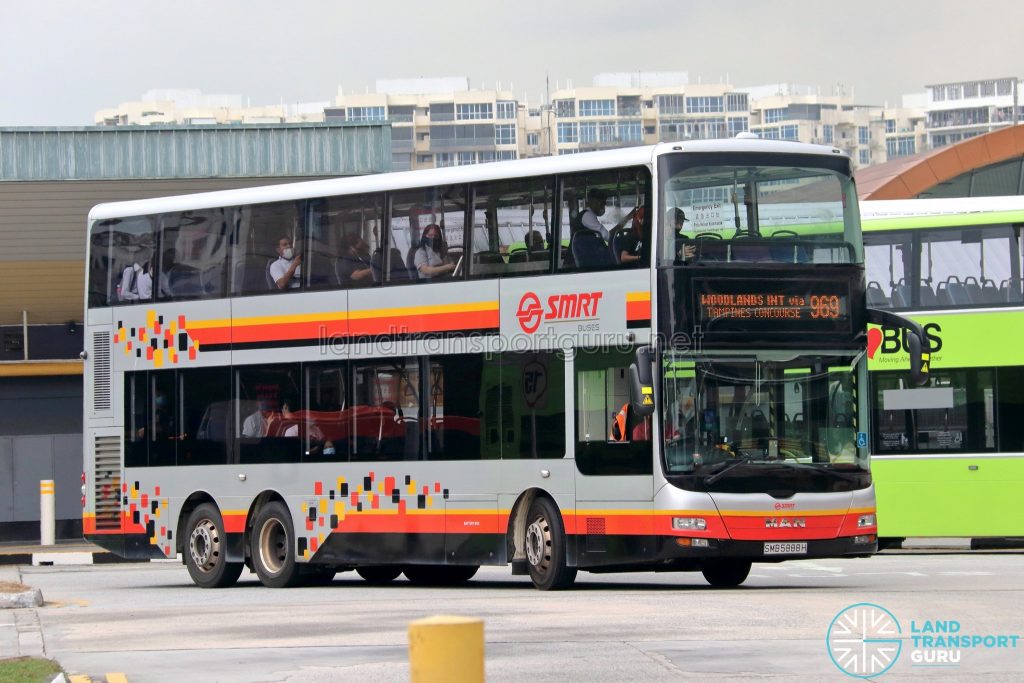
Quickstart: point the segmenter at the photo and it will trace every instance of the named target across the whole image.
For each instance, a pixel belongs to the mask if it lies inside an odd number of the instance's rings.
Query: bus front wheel
[[[525,535],[525,544],[529,573],[535,587],[540,590],[557,590],[566,588],[574,582],[577,572],[576,568],[567,566],[567,547],[563,525],[559,511],[550,498],[538,497],[530,504]]]
[[[302,577],[301,567],[296,563],[296,546],[291,517],[285,505],[277,501],[273,501],[262,507],[256,516],[253,531],[251,535],[251,556],[253,567],[260,581],[267,587],[276,588],[291,587],[300,584]]]
[[[227,541],[222,518],[216,506],[210,503],[204,503],[195,508],[188,518],[187,525],[188,538],[185,561],[190,576],[196,585],[205,588],[222,588],[232,586],[239,577],[244,565],[227,561]]]
[[[736,587],[743,583],[748,576],[753,562],[738,560],[718,560],[709,562],[702,567],[702,574],[712,587]]]

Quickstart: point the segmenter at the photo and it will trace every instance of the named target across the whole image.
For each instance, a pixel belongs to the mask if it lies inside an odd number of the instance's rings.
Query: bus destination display
[[[703,321],[724,318],[733,318],[757,320],[839,320],[846,317],[847,305],[846,297],[837,294],[823,293],[792,294],[759,292],[738,294],[719,294],[699,293],[700,317]]]
[[[749,335],[768,335],[776,339],[783,339],[792,334],[848,335],[853,333],[849,281],[837,279],[804,279],[769,277],[763,279],[726,277],[694,277],[691,281],[691,322],[712,339],[750,340]]]

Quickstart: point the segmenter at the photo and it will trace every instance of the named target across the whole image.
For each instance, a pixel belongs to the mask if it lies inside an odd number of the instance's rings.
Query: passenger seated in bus
[[[546,249],[543,236],[537,230],[530,230],[525,237],[525,243],[528,251],[541,251]]]
[[[146,260],[145,264],[133,263],[124,269],[118,288],[118,297],[120,301],[127,301],[148,300],[152,298],[152,279],[150,262]]]
[[[643,257],[644,231],[644,207],[637,207],[628,215],[632,217],[632,225],[628,231],[617,234],[613,240],[613,247],[618,252],[617,256],[619,264],[638,264]]]
[[[373,281],[373,263],[371,257],[369,244],[357,233],[345,236],[343,243],[345,251],[338,264],[337,272],[341,286],[364,286]]]
[[[592,188],[587,192],[586,205],[583,211],[579,213],[578,222],[580,227],[591,231],[599,236],[607,243],[609,236],[609,231],[598,219],[606,212],[607,194],[599,188]],[[625,224],[625,218],[622,223],[615,227],[620,227]]]
[[[301,254],[295,253],[290,237],[281,237],[278,242],[276,250],[280,257],[269,265],[270,274],[276,288],[282,290],[290,288],[298,288],[301,283]]]
[[[678,207],[667,210],[665,223],[675,236],[675,254],[677,258],[685,262],[693,258],[696,254],[696,246],[688,241],[689,237],[683,233],[685,222],[690,222],[684,211]]]
[[[275,409],[275,402],[264,399],[259,402],[257,410],[246,418],[243,423],[241,436],[244,438],[261,438],[269,435],[271,427],[277,416]]]
[[[455,264],[444,262],[447,254],[447,246],[444,241],[443,233],[439,225],[431,223],[424,229],[419,245],[414,254],[414,265],[420,279],[425,280],[449,274],[455,270]]]

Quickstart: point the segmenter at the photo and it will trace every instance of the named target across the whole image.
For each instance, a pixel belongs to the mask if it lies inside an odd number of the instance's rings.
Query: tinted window
[[[497,368],[489,361],[485,373],[484,393],[485,434],[488,442],[501,441],[502,459],[564,458],[565,454],[564,362],[557,352],[505,353],[500,356],[500,386],[491,379]]]
[[[233,292],[246,294],[260,294],[297,289],[302,287],[305,231],[303,221],[303,204],[295,202],[283,202],[242,207],[237,210],[238,231],[233,270],[234,275]],[[284,258],[284,248],[292,248],[291,259]]]
[[[347,364],[312,364],[306,367],[306,388],[307,394],[305,410],[299,417],[296,432],[304,440],[304,460],[312,462],[323,461],[343,461],[348,460],[354,414],[347,397]]]
[[[463,185],[401,191],[392,196],[390,240],[387,270],[388,281],[395,282],[445,281],[461,277],[466,270],[462,262],[466,204]],[[436,237],[439,241],[427,243],[423,237]]]
[[[288,415],[300,403],[299,369],[297,365],[248,367],[236,369],[234,418],[239,449],[239,462],[246,463],[300,462],[301,440],[285,433],[296,423],[294,417]]]
[[[482,391],[484,372],[483,356],[478,355],[453,355],[429,359],[429,372],[426,379],[428,395],[426,420],[424,424],[427,437],[428,458],[435,460],[467,460],[499,457],[500,451],[491,443],[486,449],[481,439]]]
[[[233,231],[234,209],[213,209],[201,211],[191,211],[163,216],[161,223],[161,251],[158,267],[158,297],[165,300],[173,300],[223,297],[226,293],[226,267],[229,251],[229,238]]]
[[[380,239],[383,223],[383,197],[379,195],[356,195],[349,197],[337,197],[318,200],[312,203],[309,233],[309,257],[307,263],[310,273],[310,285],[314,287],[330,287],[357,288],[369,286],[381,281],[383,257]]]
[[[103,306],[135,303],[152,299],[153,261],[156,245],[156,239],[151,218],[125,218],[98,222],[92,227],[89,273],[90,280],[88,298],[89,306]]]
[[[522,274],[537,274],[547,272],[550,266],[552,239],[551,178],[532,178],[520,180],[481,184],[474,187],[474,204],[471,246],[472,253],[470,277],[504,277]]]
[[[413,358],[401,358],[392,360],[354,364],[353,373],[352,436],[352,461],[399,460],[419,460],[423,451],[423,438],[420,427],[421,384],[418,359]]]
[[[228,462],[232,420],[230,395],[231,389],[229,368],[205,368],[179,371],[179,393],[182,398],[182,428],[179,434],[177,465],[197,465],[224,464]]]
[[[643,168],[593,172],[563,178],[561,202],[561,246],[558,266],[562,270],[581,270],[604,269],[649,262],[650,217],[646,207],[650,202],[649,172]],[[623,251],[640,256],[640,261],[622,260]]]

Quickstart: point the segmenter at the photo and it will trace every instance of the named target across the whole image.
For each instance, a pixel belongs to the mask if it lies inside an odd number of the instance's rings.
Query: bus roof
[[[536,175],[571,173],[589,170],[651,164],[658,155],[676,152],[706,153],[717,152],[759,152],[783,154],[846,155],[836,148],[793,142],[744,138],[721,140],[689,141],[549,157],[532,158],[475,165],[390,173],[262,186],[247,188],[95,205],[89,214],[89,221],[169,212],[297,200],[328,196],[380,192],[412,188],[485,181]]]
[[[1024,222],[1024,195],[995,197],[889,200],[865,200],[860,203],[863,231],[868,232],[904,229],[982,225]]]

